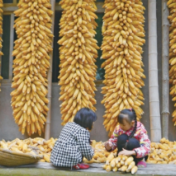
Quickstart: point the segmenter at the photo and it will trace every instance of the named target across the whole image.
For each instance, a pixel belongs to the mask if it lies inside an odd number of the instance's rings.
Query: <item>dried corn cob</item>
[[[140,119],[143,112],[140,106],[144,104],[143,101],[144,100],[142,90],[141,92],[140,88],[145,85],[142,79],[146,77],[143,73],[143,65],[142,58],[141,54],[143,53],[142,47],[145,42],[143,38],[145,36],[144,31],[144,17],[143,13],[145,8],[141,0],[135,0],[131,1],[127,0],[115,0],[113,1],[109,0],[105,0],[104,6],[105,10],[105,14],[103,18],[104,23],[102,28],[103,36],[103,43],[101,47],[103,51],[102,58],[106,60],[102,65],[105,70],[105,80],[103,81],[105,85],[102,89],[102,93],[104,94],[104,98],[101,103],[105,105],[106,111],[104,117],[104,125],[107,131],[109,131],[110,136],[118,122],[117,118],[120,111],[127,108],[133,108],[136,112],[138,120]]]
[[[13,109],[13,114],[15,121],[19,126],[19,129],[23,135],[26,130],[29,135],[39,132],[38,133],[40,136],[44,128],[44,126],[48,109],[47,105],[48,101],[46,97],[48,91],[47,88],[48,84],[47,77],[47,73],[50,66],[49,58],[50,59],[49,53],[53,50],[51,46],[53,35],[51,31],[51,17],[53,13],[51,9],[51,5],[49,0],[37,0],[33,1],[27,0],[20,0],[18,4],[19,9],[14,12],[18,17],[15,21],[15,27],[18,39],[15,42],[14,50],[12,54],[15,58],[13,62],[14,74],[12,86],[15,89],[11,93],[12,98],[11,105]]]
[[[62,121],[63,119],[62,125],[65,125],[68,121],[72,121],[74,117],[78,110],[84,107],[88,107],[94,111],[97,109],[93,106],[96,104],[96,100],[94,99],[95,93],[94,91],[96,90],[94,82],[97,68],[95,64],[97,56],[98,56],[97,51],[98,47],[97,42],[94,38],[95,34],[96,34],[95,29],[97,25],[95,21],[97,17],[95,13],[96,9],[94,0],[76,0],[72,1],[68,0],[61,0],[60,4],[63,10],[62,16],[60,22],[60,35],[61,39],[57,42],[60,44],[60,66],[59,85],[61,85],[60,99],[62,102],[61,107]]]
[[[167,3],[170,13],[168,17],[169,20],[171,25],[170,24],[169,33],[169,41],[170,39],[169,48],[169,59],[170,69],[169,74],[170,82],[172,85],[170,89],[170,96],[171,94],[173,98],[172,101],[176,101],[176,70],[175,72],[176,64],[176,41],[175,37],[176,31],[176,23],[175,12],[176,8],[175,5],[175,1],[169,0],[168,1]],[[176,124],[176,108],[172,114],[173,119],[172,119],[174,123],[174,127]],[[176,104],[176,102],[174,105],[175,108]]]
[[[0,0],[0,35],[4,34],[3,33],[2,25],[3,19],[2,15],[3,13],[2,6],[3,8],[3,0]],[[0,51],[2,48],[2,39],[0,36]],[[3,54],[1,50],[0,52],[0,56],[4,55]],[[0,76],[0,80],[2,80],[3,79],[1,75]],[[1,62],[0,65],[1,67]],[[0,90],[1,92],[1,88]],[[0,85],[1,85],[1,84],[0,83]]]

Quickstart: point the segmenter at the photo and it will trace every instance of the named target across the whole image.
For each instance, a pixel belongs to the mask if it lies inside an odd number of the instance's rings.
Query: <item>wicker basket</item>
[[[28,164],[32,164],[37,162],[41,159],[44,157],[40,155],[33,156],[35,155],[20,153],[19,153],[8,150],[4,150],[0,149],[0,165],[5,166],[16,166]]]

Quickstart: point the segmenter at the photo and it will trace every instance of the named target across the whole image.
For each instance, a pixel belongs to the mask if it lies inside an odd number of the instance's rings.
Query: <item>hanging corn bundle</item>
[[[170,89],[170,96],[171,94],[173,98],[172,101],[176,101],[176,69],[176,37],[175,39],[176,31],[176,26],[175,9],[176,11],[175,1],[169,0],[167,3],[170,13],[168,17],[169,20],[171,25],[169,31],[170,34],[169,35],[170,42],[169,47],[169,59],[170,69],[169,74],[170,82],[172,85]],[[172,114],[174,125],[175,127],[176,123],[176,108]],[[176,104],[174,104],[174,108],[176,105]]]
[[[140,119],[143,112],[140,106],[144,104],[143,101],[143,94],[140,89],[144,84],[142,78],[146,78],[143,72],[143,65],[142,58],[141,54],[143,53],[142,47],[145,42],[143,38],[145,36],[144,31],[144,10],[145,8],[141,0],[115,0],[113,1],[109,0],[105,0],[104,9],[105,7],[105,14],[103,18],[104,21],[102,29],[103,35],[103,43],[101,48],[103,51],[102,58],[106,60],[102,65],[105,70],[105,78],[104,83],[105,85],[102,89],[102,93],[105,94],[102,103],[105,106],[106,110],[104,117],[104,125],[107,131],[110,131],[109,136],[113,131],[118,122],[117,118],[120,111],[126,108],[133,108],[136,112],[138,120]]]
[[[97,17],[95,13],[96,9],[95,0],[76,0],[72,1],[68,0],[61,0],[60,4],[63,10],[62,15],[60,22],[60,36],[61,38],[58,42],[60,46],[59,50],[60,52],[60,74],[58,78],[60,79],[59,84],[61,87],[60,96],[59,100],[63,101],[62,102],[61,107],[62,121],[63,119],[62,125],[66,124],[68,121],[72,121],[77,111],[84,107],[88,107],[94,111],[97,109],[93,106],[96,104],[95,95],[95,90],[96,90],[94,81],[96,74],[96,67],[95,63],[98,55],[97,50],[98,49],[97,42],[94,38],[96,33],[95,29],[97,25],[95,21]]]
[[[2,17],[3,11],[2,9],[3,5],[3,0],[0,0],[0,35],[4,34],[3,33],[2,25],[3,19],[3,15]],[[0,51],[2,48],[2,39],[0,36]],[[3,54],[1,50],[0,52],[0,56],[4,55]],[[3,79],[1,75],[0,78],[1,81]],[[0,65],[1,67],[1,62]],[[1,88],[0,90],[1,92]],[[0,83],[0,85],[1,85],[1,84]]]
[[[15,89],[11,93],[12,98],[11,105],[13,109],[13,114],[15,121],[19,126],[19,129],[23,135],[26,130],[29,135],[39,132],[38,133],[40,136],[44,128],[44,126],[48,109],[47,105],[48,101],[46,97],[48,91],[47,88],[48,84],[47,77],[47,73],[50,66],[49,58],[50,59],[49,53],[53,50],[51,46],[53,35],[51,31],[51,24],[52,22],[51,17],[53,13],[51,9],[51,5],[49,0],[21,0],[18,4],[19,9],[14,12],[18,17],[15,21],[15,27],[18,39],[15,42],[14,50],[12,54],[15,58],[13,62],[14,74],[12,86]]]

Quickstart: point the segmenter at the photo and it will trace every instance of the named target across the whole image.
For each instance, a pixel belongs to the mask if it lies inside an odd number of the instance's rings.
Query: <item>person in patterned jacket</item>
[[[145,128],[143,124],[142,123],[137,121],[135,111],[132,109],[125,109],[120,112],[118,119],[119,125],[117,125],[110,139],[105,143],[105,147],[107,151],[114,150],[116,147],[118,150],[118,155],[122,155],[133,156],[136,163],[138,167],[146,167],[146,164],[144,160],[143,162],[144,157],[146,160],[150,150],[150,141]]]
[[[69,167],[77,169],[85,169],[89,168],[89,165],[81,163],[84,157],[89,160],[91,160],[94,154],[94,152],[90,144],[90,135],[89,131],[92,129],[93,125],[97,118],[96,114],[91,110],[87,108],[82,108],[82,109],[78,111],[74,119],[74,122],[70,122],[66,124],[62,130],[60,135],[58,139],[55,144],[51,153],[51,162],[54,166],[63,167]]]

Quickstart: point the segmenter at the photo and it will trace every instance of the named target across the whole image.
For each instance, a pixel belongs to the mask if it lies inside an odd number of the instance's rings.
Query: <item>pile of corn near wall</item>
[[[105,14],[103,18],[103,25],[102,29],[103,35],[103,43],[101,47],[103,52],[102,57],[106,61],[101,65],[105,70],[105,80],[103,81],[105,85],[102,89],[102,93],[105,95],[102,101],[106,109],[104,117],[104,125],[107,131],[109,131],[110,136],[118,122],[117,118],[120,111],[126,108],[133,108],[136,112],[138,120],[140,119],[143,112],[140,106],[144,104],[143,102],[144,98],[141,89],[144,84],[143,78],[145,78],[143,67],[142,56],[143,51],[142,47],[145,42],[144,21],[144,12],[145,8],[141,0],[105,0],[104,6],[105,10]]]
[[[147,163],[148,161],[148,163],[157,164],[176,164],[176,141],[170,141],[164,138],[163,137],[160,141],[160,143],[153,143],[152,141],[151,146],[151,151],[148,157]]]
[[[9,150],[16,153],[21,153],[30,154],[34,156],[41,155],[43,156],[43,159],[39,160],[42,162],[50,162],[50,158],[52,150],[57,139],[51,138],[48,140],[46,140],[42,138],[36,138],[32,139],[30,138],[23,140],[21,140],[17,138],[11,141],[6,141],[4,140],[0,141],[0,149],[5,150]]]
[[[15,43],[13,54],[12,54],[15,58],[13,62],[13,74],[14,74],[12,86],[14,89],[11,93],[11,105],[13,109],[13,114],[15,122],[19,125],[19,129],[23,135],[26,131],[29,135],[37,133],[41,136],[43,129],[44,131],[44,126],[48,109],[47,105],[49,100],[46,97],[48,91],[47,89],[48,83],[47,76],[48,70],[50,66],[50,58],[49,54],[52,50],[52,41],[53,35],[51,31],[51,27],[52,21],[51,17],[53,13],[51,9],[51,5],[49,0],[20,0],[18,4],[18,9],[13,13],[18,17],[15,21],[14,25],[17,35],[17,39]]]
[[[169,48],[169,62],[170,66],[169,75],[171,87],[170,90],[170,94],[171,94],[173,98],[172,101],[176,101],[176,37],[175,39],[176,31],[176,21],[175,14],[176,8],[175,3],[176,5],[175,1],[171,0],[168,0],[167,4],[169,9],[170,14],[169,14],[168,18],[170,22],[169,33],[169,41],[170,39]],[[175,127],[176,123],[176,108],[172,114],[174,125]],[[174,104],[174,108],[176,105],[176,104]]]
[[[2,25],[3,21],[3,15],[2,17],[3,13],[3,8],[2,10],[3,4],[3,0],[0,0],[0,35],[2,36],[3,33]],[[3,50],[2,49],[2,37],[1,38],[0,36],[0,50]],[[4,55],[3,54],[2,51],[0,51],[0,56]],[[1,75],[0,76],[0,80],[2,80],[3,79]],[[0,63],[0,68],[1,66],[1,61]],[[0,90],[1,92],[1,88]],[[0,83],[0,85],[1,85],[1,84]]]
[[[61,88],[59,100],[62,101],[61,107],[62,121],[63,119],[62,125],[65,125],[67,122],[72,121],[77,111],[84,107],[90,108],[94,111],[97,109],[93,106],[96,104],[95,95],[96,88],[94,82],[96,78],[96,74],[97,66],[95,65],[96,59],[98,56],[97,49],[99,49],[97,42],[94,38],[96,33],[94,29],[98,26],[95,20],[97,17],[95,13],[97,9],[94,0],[61,0],[60,4],[63,10],[62,15],[59,26],[60,30],[59,35],[61,38],[58,42],[60,46],[59,48],[60,58],[60,74],[58,78],[60,79],[59,84]]]

